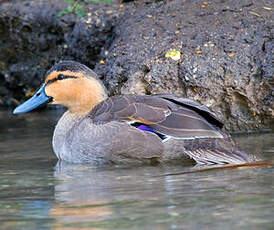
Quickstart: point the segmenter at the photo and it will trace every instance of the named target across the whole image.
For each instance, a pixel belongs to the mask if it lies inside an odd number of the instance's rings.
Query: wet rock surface
[[[226,123],[226,128],[230,131],[273,128],[274,105],[273,98],[273,68],[274,30],[272,0],[260,1],[248,0],[240,1],[234,0],[228,1],[218,0],[210,2],[173,0],[174,1],[153,1],[149,0],[127,1],[115,1],[111,4],[93,4],[85,5],[88,14],[82,18],[71,14],[60,17],[56,15],[66,7],[66,1],[52,1],[0,1],[0,105],[14,105],[27,96],[42,82],[44,72],[58,60],[65,59],[77,60],[95,69],[107,86],[110,94],[129,93],[153,94],[158,93],[171,93],[195,99],[208,106]],[[179,60],[166,57],[166,53],[172,49],[177,50],[181,55]]]

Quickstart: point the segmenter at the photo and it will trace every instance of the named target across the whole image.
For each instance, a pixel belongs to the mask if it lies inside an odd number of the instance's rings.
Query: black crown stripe
[[[74,78],[74,79],[79,77],[67,75],[63,75],[59,74],[57,77],[48,81],[47,81],[46,85],[48,85],[54,82],[61,80],[69,79],[70,78]]]

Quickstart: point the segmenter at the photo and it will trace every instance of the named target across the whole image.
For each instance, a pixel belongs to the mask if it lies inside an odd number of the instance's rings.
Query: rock
[[[80,18],[72,14],[61,17],[57,16],[60,11],[66,8],[67,1],[17,1],[11,2],[7,1],[0,2],[0,102],[3,106],[8,101],[22,100],[30,89],[36,88],[40,83],[46,70],[60,59],[72,59],[83,63],[92,68],[99,74],[109,90],[110,94],[129,93],[147,94],[162,93],[172,93],[197,100],[210,107],[225,124],[226,129],[233,131],[270,128],[274,128],[273,115],[274,104],[273,99],[273,52],[274,46],[273,37],[273,12],[271,1],[232,0],[227,2],[219,1],[210,2],[206,4],[198,1],[186,1],[182,0],[164,1],[139,0],[135,1],[115,1],[111,4],[89,4],[84,6],[88,13],[85,17]],[[180,55],[173,59],[166,55],[169,50],[177,50]],[[6,100],[13,97],[16,100]]]
[[[97,62],[104,47],[108,47],[112,39],[112,30],[118,17],[122,12],[114,9],[119,7],[118,3],[114,6],[107,4],[93,4],[91,8],[86,10],[93,13],[81,18],[73,14],[69,14],[59,18],[58,14],[67,7],[67,0],[56,1],[52,0],[47,1],[15,0],[13,1],[0,1],[0,75],[6,76],[0,80],[8,93],[1,97],[0,105],[6,105],[6,97],[14,97],[19,100],[24,100],[27,92],[36,88],[40,85],[45,73],[53,64],[62,59],[72,60],[77,60],[93,68]]]
[[[144,92],[148,94],[163,93],[172,93],[197,100],[206,105],[216,112],[219,118],[225,122],[225,127],[232,131],[270,128],[274,128],[273,115],[273,46],[273,11],[264,10],[264,4],[270,6],[272,2],[237,1],[221,2],[211,2],[203,7],[199,1],[173,1],[160,1],[156,3],[152,1],[144,1],[138,6],[131,9],[130,13],[124,15],[114,30],[115,38],[109,49],[109,54],[106,58],[106,65],[96,65],[96,71],[100,73],[107,83],[110,90],[113,94],[127,92]],[[171,49],[179,50],[181,54],[180,61],[175,61],[164,56]],[[138,76],[140,84],[136,84],[136,72]],[[257,12],[259,17],[249,12]],[[139,89],[134,90],[134,83]]]

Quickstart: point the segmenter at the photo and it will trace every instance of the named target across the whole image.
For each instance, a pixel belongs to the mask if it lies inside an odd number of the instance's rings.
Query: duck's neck
[[[68,134],[71,129],[83,118],[83,115],[81,114],[75,114],[68,111],[66,112],[65,112],[58,122],[56,126],[54,131],[52,143],[53,145],[53,149],[57,157],[60,159],[62,158],[61,155],[63,153],[67,151],[64,149],[65,138],[68,137]]]

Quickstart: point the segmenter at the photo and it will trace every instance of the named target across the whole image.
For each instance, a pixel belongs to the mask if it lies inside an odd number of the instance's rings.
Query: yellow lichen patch
[[[207,2],[203,2],[203,5],[202,3],[201,8],[206,8],[207,7],[209,3]]]
[[[173,50],[168,50],[170,51],[166,52],[165,57],[167,58],[171,58],[171,59],[176,61],[180,60],[181,56],[181,53],[175,49],[171,49]]]

